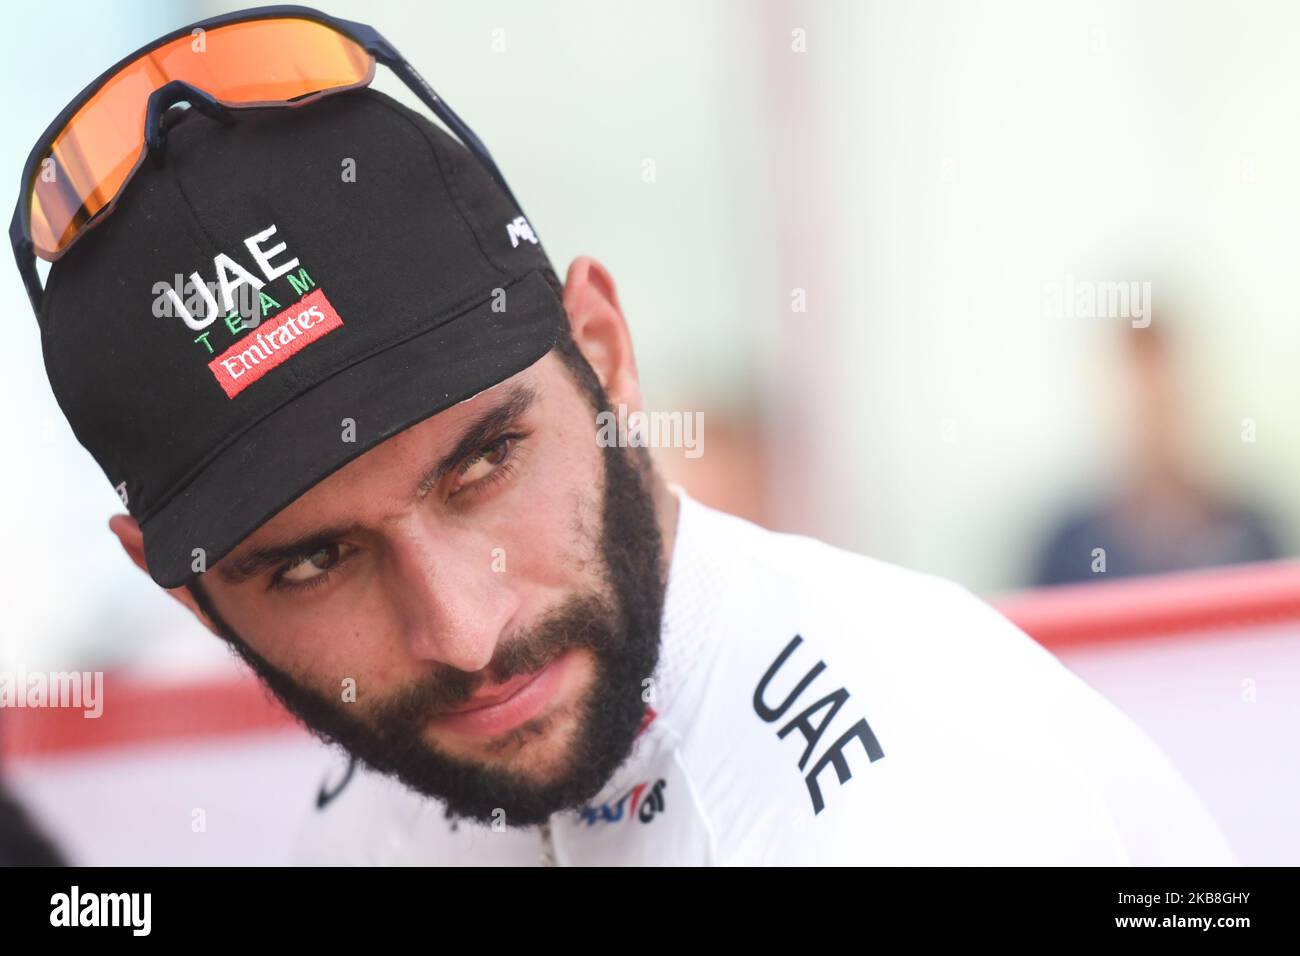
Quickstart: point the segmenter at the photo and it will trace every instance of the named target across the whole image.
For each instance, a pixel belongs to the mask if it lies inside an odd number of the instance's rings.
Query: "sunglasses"
[[[161,165],[165,146],[164,114],[181,102],[221,122],[230,122],[229,109],[300,106],[327,95],[368,86],[379,62],[389,67],[476,157],[515,205],[521,208],[485,146],[407,61],[375,29],[300,6],[283,5],[254,8],[205,20],[165,35],[118,62],[79,93],[41,135],[26,161],[10,230],[11,243],[28,295],[39,317],[43,291],[34,258],[55,262],[89,229],[104,220],[147,155]]]

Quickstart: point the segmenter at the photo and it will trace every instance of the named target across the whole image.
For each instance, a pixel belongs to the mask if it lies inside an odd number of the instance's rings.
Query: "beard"
[[[447,668],[388,696],[366,720],[325,694],[300,684],[252,650],[217,613],[197,580],[190,590],[215,627],[291,714],[319,739],[340,746],[354,758],[423,795],[443,801],[448,816],[519,827],[542,823],[556,812],[580,808],[599,791],[630,754],[646,713],[645,682],[658,666],[660,630],[666,582],[659,525],[647,481],[650,468],[648,454],[634,460],[630,449],[604,446],[598,587],[570,598],[525,632],[501,643],[488,666],[476,673]],[[576,705],[575,730],[562,759],[545,784],[513,769],[453,756],[426,741],[422,735],[427,722],[470,697],[487,676],[498,682],[519,674],[536,673],[563,654],[576,648],[588,652],[595,663],[591,684]],[[517,727],[490,746],[494,750],[546,731],[552,715],[544,715]]]

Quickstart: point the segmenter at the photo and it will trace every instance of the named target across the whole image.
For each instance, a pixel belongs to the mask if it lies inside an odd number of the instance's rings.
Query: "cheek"
[[[310,689],[338,703],[349,686],[355,686],[358,700],[369,690],[383,693],[411,678],[409,662],[395,656],[401,645],[388,635],[396,633],[396,625],[388,626],[392,609],[372,595],[361,593],[349,600],[286,614],[273,614],[264,607],[244,611],[242,622],[239,611],[227,612],[228,622],[256,653],[303,688]]]
[[[530,586],[546,588],[570,588],[593,577],[597,570],[599,516],[581,493],[566,490],[533,501],[514,518],[503,532],[502,558],[508,580],[519,586]]]
[[[600,571],[600,541],[602,497],[600,485],[600,452],[590,431],[573,430],[530,459],[527,477],[501,510],[496,529],[507,580],[514,585],[529,604],[540,595],[545,608],[553,608],[562,599],[591,588]]]

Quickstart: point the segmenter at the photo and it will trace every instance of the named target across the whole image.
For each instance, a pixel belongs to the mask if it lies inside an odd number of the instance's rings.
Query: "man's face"
[[[387,440],[321,482],[260,528],[200,579],[202,604],[218,627],[290,709],[312,729],[419,792],[443,799],[456,815],[531,825],[593,796],[628,754],[645,712],[643,689],[657,662],[663,593],[661,538],[644,476],[627,450],[597,445],[595,407],[553,352],[524,372]]]

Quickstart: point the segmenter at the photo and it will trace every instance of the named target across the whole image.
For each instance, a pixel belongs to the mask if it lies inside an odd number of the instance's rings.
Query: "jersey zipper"
[[[542,844],[541,855],[541,866],[556,866],[555,848],[554,841],[549,820],[540,824],[540,831]]]

